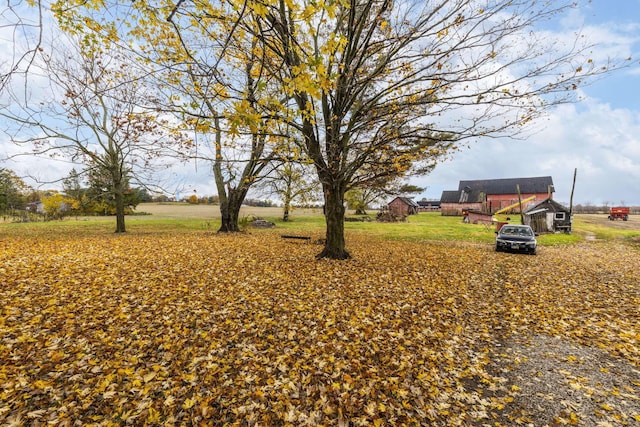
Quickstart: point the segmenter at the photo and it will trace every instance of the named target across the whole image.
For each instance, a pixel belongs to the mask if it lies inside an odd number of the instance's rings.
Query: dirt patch
[[[586,241],[593,241],[597,240],[595,233],[591,232],[585,232],[584,236]]]
[[[640,230],[640,215],[630,215],[628,221],[616,220],[612,221],[608,219],[608,215],[600,214],[583,214],[585,215],[580,215],[580,219],[584,222],[588,224],[594,224],[621,230]]]
[[[516,338],[505,342],[493,367],[501,378],[514,401],[509,405],[509,414],[504,421],[508,424],[514,422],[538,426],[578,425],[585,426],[640,425],[640,371],[626,360],[612,357],[601,349],[574,344],[564,339],[540,335],[524,338]]]

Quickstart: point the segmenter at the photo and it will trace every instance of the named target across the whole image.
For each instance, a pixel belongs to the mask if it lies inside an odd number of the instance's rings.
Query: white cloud
[[[459,180],[508,178],[551,175],[554,179],[556,200],[569,203],[574,168],[577,168],[577,181],[573,203],[599,203],[603,201],[624,201],[628,204],[640,205],[640,113],[622,109],[613,109],[609,105],[587,102],[580,109],[575,105],[563,105],[554,110],[547,119],[535,124],[542,129],[526,140],[484,140],[455,156],[453,160],[439,165],[431,175],[413,180],[420,185],[429,187],[424,196],[431,198],[439,198],[443,190],[456,190]]]

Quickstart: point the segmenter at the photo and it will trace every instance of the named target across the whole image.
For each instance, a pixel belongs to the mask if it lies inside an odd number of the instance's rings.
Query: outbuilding
[[[407,197],[398,196],[394,199],[388,204],[388,209],[391,214],[398,216],[406,216],[410,215],[417,214],[419,209],[419,206],[414,200]]]
[[[416,202],[419,206],[419,211],[422,212],[426,212],[439,211],[441,207],[441,200],[439,199],[435,200],[431,199],[432,200],[423,199]]]
[[[473,224],[480,224],[491,225],[493,222],[493,218],[492,214],[480,211],[470,210],[463,212],[463,221]]]
[[[572,217],[570,210],[554,200],[547,198],[541,202],[527,209],[524,213],[524,222],[532,227],[533,231],[537,233],[547,233],[562,232],[571,233]]]

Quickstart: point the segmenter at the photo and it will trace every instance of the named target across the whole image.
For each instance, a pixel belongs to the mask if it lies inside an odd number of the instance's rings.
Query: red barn
[[[463,210],[471,210],[492,213],[511,206],[514,212],[519,212],[519,200],[530,200],[523,203],[523,211],[529,206],[547,198],[551,198],[554,191],[552,176],[516,178],[485,180],[467,180],[459,182],[459,187],[457,191],[444,191],[441,198],[441,209],[442,215],[462,215]],[[520,192],[520,199],[518,193],[518,185]]]

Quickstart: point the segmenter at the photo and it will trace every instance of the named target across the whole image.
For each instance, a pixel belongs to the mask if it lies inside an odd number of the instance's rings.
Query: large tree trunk
[[[239,225],[239,213],[246,191],[235,189],[228,189],[227,197],[221,197],[220,200],[221,225],[218,232],[237,232],[241,231]]]
[[[288,188],[284,195],[283,212],[283,221],[286,222],[289,220],[289,216],[291,204],[291,192],[290,188]]]
[[[115,233],[126,233],[125,222],[125,215],[124,196],[124,192],[120,185],[116,185],[114,189],[114,194],[116,213],[116,228]]]
[[[124,225],[124,195],[120,192],[115,192],[116,212],[116,233],[126,233],[126,229]]]
[[[325,246],[322,252],[316,258],[325,258],[342,260],[350,258],[350,254],[345,250],[344,225],[344,217],[345,213],[344,202],[344,192],[337,188],[326,186],[324,188],[326,231],[326,239]]]

